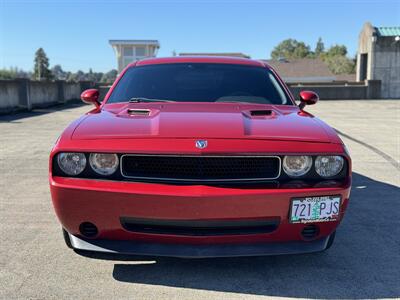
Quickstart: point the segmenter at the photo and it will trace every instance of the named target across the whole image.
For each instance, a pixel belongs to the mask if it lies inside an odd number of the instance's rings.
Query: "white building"
[[[129,64],[136,60],[151,57],[155,57],[160,46],[159,42],[156,40],[110,40],[109,43],[113,48],[116,55],[117,60],[118,72],[120,72]]]

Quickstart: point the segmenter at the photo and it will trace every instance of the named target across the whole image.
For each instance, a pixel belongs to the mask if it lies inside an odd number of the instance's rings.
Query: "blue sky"
[[[39,46],[44,48],[50,60],[50,65],[61,64],[64,70],[75,71],[79,69],[87,72],[90,67],[97,71],[107,71],[117,66],[112,48],[108,43],[108,39],[158,39],[162,45],[157,56],[171,56],[173,49],[177,52],[242,52],[248,54],[253,58],[268,58],[273,47],[286,38],[293,38],[304,41],[314,47],[318,37],[322,37],[326,47],[337,43],[346,45],[352,57],[356,52],[359,32],[366,21],[370,21],[374,26],[400,26],[400,1],[383,0],[379,1],[364,0],[306,1],[233,1],[188,1],[102,1],[71,1],[0,0],[0,68],[14,66],[27,70],[32,70],[34,53]]]

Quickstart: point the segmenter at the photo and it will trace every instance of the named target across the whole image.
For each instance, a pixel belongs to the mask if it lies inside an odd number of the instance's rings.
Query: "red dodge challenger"
[[[148,59],[135,62],[125,68],[100,104],[98,90],[90,89],[82,93],[82,101],[94,104],[95,108],[70,124],[61,135],[51,152],[49,172],[50,188],[55,211],[62,225],[66,245],[76,250],[160,256],[195,257],[248,256],[305,253],[323,251],[332,245],[337,227],[343,218],[349,199],[351,184],[351,160],[345,146],[333,129],[317,118],[303,110],[305,106],[318,102],[318,95],[307,90],[300,93],[300,104],[296,105],[294,98],[285,84],[273,69],[262,61],[223,57],[174,57]]]

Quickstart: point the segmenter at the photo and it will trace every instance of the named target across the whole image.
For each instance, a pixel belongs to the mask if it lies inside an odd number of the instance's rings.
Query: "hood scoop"
[[[129,108],[131,109],[127,109],[127,114],[130,116],[150,116],[151,110],[147,109],[133,109]]]
[[[249,110],[246,110],[242,111],[242,114],[246,117],[250,119],[266,119],[273,118],[277,117],[278,113],[274,110],[270,109],[253,109]]]
[[[251,110],[250,113],[251,116],[271,116],[273,112],[271,111],[273,110]]]

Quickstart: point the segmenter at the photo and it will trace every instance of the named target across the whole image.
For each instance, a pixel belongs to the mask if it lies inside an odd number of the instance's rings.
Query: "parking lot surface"
[[[234,299],[266,297],[325,298],[331,299],[344,298],[400,298],[400,100],[359,101],[322,101],[308,110],[337,129],[353,156],[353,189],[347,214],[337,233],[333,248],[323,253],[289,256],[187,260],[183,259],[134,257],[129,260],[123,257],[118,261],[88,258],[78,255],[64,245],[59,224],[52,207],[47,179],[48,155],[53,144],[65,126],[81,114],[89,110],[89,106],[72,105],[0,117],[0,299],[198,299],[205,298]]]

